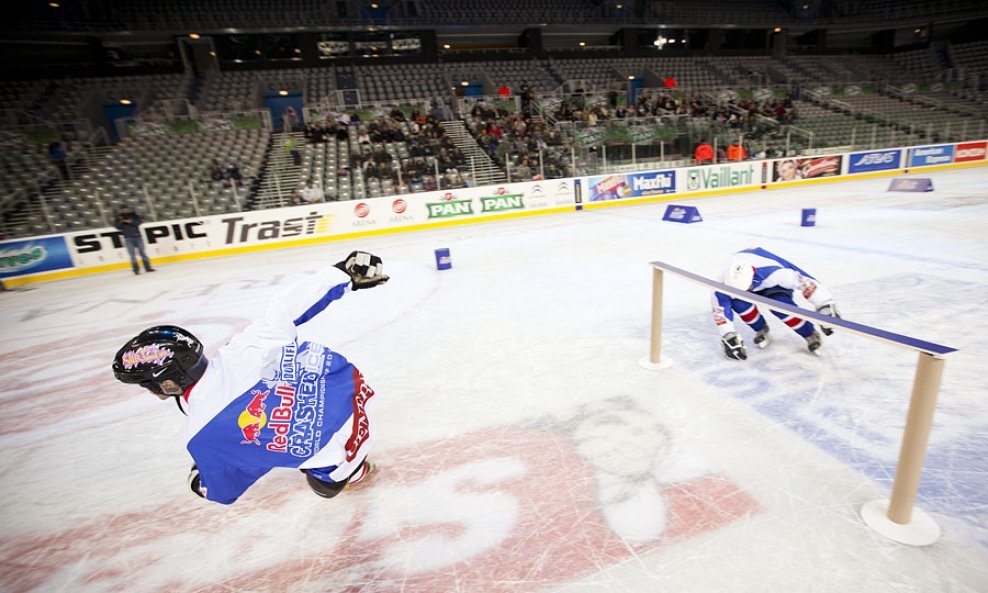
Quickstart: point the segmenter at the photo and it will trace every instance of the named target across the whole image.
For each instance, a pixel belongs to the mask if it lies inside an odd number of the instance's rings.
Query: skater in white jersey
[[[174,399],[188,416],[186,439],[194,463],[188,482],[193,493],[224,505],[232,503],[260,478],[274,467],[299,468],[314,492],[328,499],[365,478],[373,468],[366,458],[374,440],[373,406],[377,403],[374,392],[355,365],[323,343],[298,340],[297,329],[324,310],[328,305],[356,290],[377,286],[387,281],[380,258],[364,252],[353,252],[344,260],[280,292],[269,305],[263,318],[249,325],[207,360],[201,342],[186,329],[169,325],[152,326],[130,340],[117,352],[112,367],[118,381],[143,386],[163,400]]]
[[[786,304],[795,305],[794,295],[798,295],[821,314],[840,318],[830,290],[811,275],[790,262],[766,250],[757,247],[736,252],[727,262],[722,281],[730,287],[748,291]],[[713,317],[719,331],[726,356],[733,359],[744,360],[748,357],[743,341],[734,324],[735,314],[755,332],[752,343],[763,349],[770,343],[769,326],[755,304],[718,291],[713,294]],[[821,334],[810,321],[782,312],[772,311],[782,322],[806,340],[808,349],[814,353],[822,344]],[[832,329],[820,326],[823,335],[831,335]]]

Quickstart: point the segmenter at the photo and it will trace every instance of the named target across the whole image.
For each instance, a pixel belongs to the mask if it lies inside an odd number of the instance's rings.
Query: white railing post
[[[194,212],[197,217],[201,216],[200,208],[196,194],[193,182],[189,180],[188,185],[188,189],[191,201],[193,206]]]

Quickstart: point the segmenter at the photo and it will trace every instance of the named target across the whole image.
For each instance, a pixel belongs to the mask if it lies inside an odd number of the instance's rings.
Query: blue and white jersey
[[[264,318],[250,325],[212,356],[201,380],[186,394],[188,412],[187,447],[199,470],[203,492],[207,499],[229,505],[273,467],[304,468],[326,468],[331,479],[342,482],[359,467],[372,444],[374,431],[370,413],[374,392],[363,380],[361,373],[345,358],[324,345],[308,341],[299,342],[296,329],[350,291],[350,277],[333,266],[277,294],[268,307]]]
[[[723,283],[726,272],[738,264],[750,265],[755,271],[750,292],[771,298],[783,291],[789,291],[795,300],[799,295],[815,309],[833,300],[832,292],[811,275],[794,264],[764,249],[758,247],[743,250],[733,255],[726,264],[720,279]],[[713,294],[713,315],[719,331],[722,336],[735,331],[732,297],[718,291]]]

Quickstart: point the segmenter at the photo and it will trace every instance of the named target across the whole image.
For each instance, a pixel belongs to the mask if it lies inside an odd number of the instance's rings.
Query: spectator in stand
[[[732,143],[728,148],[727,157],[729,161],[741,161],[747,159],[748,154],[743,146],[740,138]]]
[[[231,186],[242,187],[243,185],[243,178],[238,164],[232,159],[227,165],[226,177],[231,180]]]
[[[430,113],[430,117],[436,121],[442,121],[444,116],[442,107],[440,103],[436,101]]]
[[[139,228],[143,221],[139,215],[131,210],[128,205],[122,204],[119,208],[114,225],[123,235],[125,246],[131,261],[133,271],[135,275],[140,273],[137,257],[139,253],[146,272],[154,272],[146,253],[143,239]]]
[[[713,147],[704,139],[696,148],[694,154],[695,164],[700,165],[713,164],[715,155]]]
[[[290,105],[284,109],[282,116],[282,132],[293,132],[297,127],[299,123],[299,118],[294,108]]]
[[[210,176],[213,181],[223,181],[225,178],[225,173],[222,165],[220,159],[216,158],[213,158],[211,167],[210,172]]]
[[[49,153],[51,161],[56,165],[62,178],[66,180],[71,176],[67,164],[67,157],[66,152],[60,142],[54,142],[49,145]]]
[[[511,177],[518,180],[524,180],[526,181],[531,180],[532,176],[531,170],[527,163],[527,159],[521,159],[512,172]]]
[[[324,201],[324,197],[323,190],[316,184],[314,179],[309,179],[304,187],[301,191],[301,195],[302,203],[316,203]]]
[[[297,146],[294,141],[291,137],[287,137],[285,141],[284,146],[285,150],[289,153],[292,159],[294,166],[299,167],[302,163],[302,158]]]

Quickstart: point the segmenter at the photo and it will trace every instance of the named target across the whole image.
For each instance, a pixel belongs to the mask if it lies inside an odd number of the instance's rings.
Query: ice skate
[[[815,353],[822,345],[822,339],[819,333],[814,330],[813,333],[806,337],[805,338],[808,348],[811,353]]]
[[[757,332],[756,333],[753,339],[753,343],[758,347],[762,349],[768,346],[771,340],[769,335],[770,331],[767,325],[763,329]]]
[[[368,460],[366,458],[363,463],[357,471],[348,480],[345,489],[350,490],[361,487],[367,483],[367,477],[376,470],[376,466]]]

